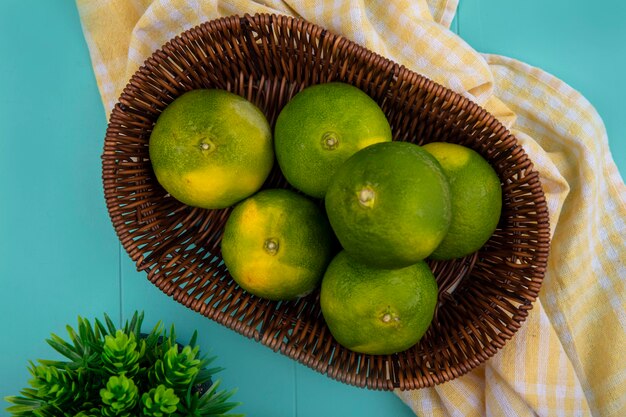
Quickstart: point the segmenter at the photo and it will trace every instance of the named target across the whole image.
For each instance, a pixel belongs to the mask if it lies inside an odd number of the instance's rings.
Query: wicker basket
[[[104,190],[108,210],[119,239],[139,270],[147,271],[148,279],[165,293],[195,311],[335,379],[354,385],[382,390],[420,388],[442,383],[464,374],[489,358],[511,338],[525,319],[539,291],[546,266],[549,247],[549,223],[545,200],[537,172],[516,139],[493,117],[474,103],[435,83],[318,26],[294,18],[271,15],[249,15],[209,21],[178,36],[153,54],[132,77],[111,114],[102,155]],[[435,320],[422,340],[409,350],[395,355],[373,356],[355,353],[340,346],[331,336],[320,312],[317,293],[293,302],[269,302],[246,293],[233,282],[220,257],[220,234],[231,209],[209,210],[188,207],[171,198],[157,183],[148,156],[148,140],[154,124],[162,109],[187,90],[202,88],[223,88],[251,100],[263,110],[272,125],[282,107],[304,86],[332,81],[342,81],[359,87],[377,101],[389,119],[395,140],[416,142],[449,141],[472,147],[490,161],[502,181],[504,198],[502,218],[496,232],[480,252],[459,260],[430,263],[441,289]],[[289,187],[276,164],[264,188]]]

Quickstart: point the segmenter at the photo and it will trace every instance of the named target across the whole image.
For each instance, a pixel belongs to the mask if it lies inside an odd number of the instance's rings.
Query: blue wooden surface
[[[0,329],[0,398],[15,394],[28,381],[27,360],[52,356],[51,350],[43,341],[51,332],[62,333],[66,323],[75,324],[77,315],[99,318],[105,311],[116,320],[125,319],[136,309],[145,310],[147,327],[159,320],[175,324],[182,339],[189,337],[196,328],[200,334],[200,344],[218,356],[218,364],[227,368],[220,374],[225,387],[240,387],[235,399],[245,402],[240,411],[256,417],[312,416],[411,416],[411,411],[392,393],[367,391],[338,383],[211,322],[170,300],[144,278],[120,248],[104,206],[100,176],[100,155],[106,122],[75,7],[72,0],[0,0]],[[618,0],[606,0],[601,9],[583,0],[524,1],[508,0],[462,0],[453,29],[479,51],[504,54],[546,69],[577,88],[591,100],[606,122],[612,152],[623,176],[626,171],[626,113],[621,96],[626,95],[622,68],[626,67],[626,4]]]

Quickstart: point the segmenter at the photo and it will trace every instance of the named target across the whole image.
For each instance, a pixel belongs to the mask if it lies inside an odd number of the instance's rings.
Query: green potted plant
[[[54,334],[47,340],[48,344],[68,360],[39,360],[37,364],[30,362],[29,370],[32,376],[28,388],[23,389],[20,396],[6,397],[7,401],[13,405],[6,409],[14,416],[59,417],[110,417],[114,416],[177,417],[187,416],[200,417],[236,416],[227,413],[240,404],[228,401],[235,391],[218,391],[220,381],[212,382],[212,376],[222,368],[207,366],[216,358],[201,356],[196,342],[197,336],[195,332],[187,345],[183,346],[177,343],[173,325],[168,335],[160,321],[148,334],[140,333],[144,315],[136,312],[130,321],[118,329],[106,314],[104,323],[97,319],[93,323],[79,316],[77,331],[68,325],[69,342]]]

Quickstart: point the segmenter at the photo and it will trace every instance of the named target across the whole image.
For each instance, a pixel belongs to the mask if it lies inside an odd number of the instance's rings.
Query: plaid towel
[[[433,388],[397,393],[418,415],[453,416],[504,415],[509,416],[566,416],[601,415],[626,416],[626,188],[612,159],[603,122],[587,100],[566,84],[541,70],[506,57],[479,54],[448,29],[456,9],[458,0],[389,0],[385,1],[337,0],[310,1],[298,0],[77,0],[84,31],[105,109],[110,112],[128,79],[150,54],[175,35],[204,21],[227,15],[262,12],[295,15],[325,27],[442,84],[480,104],[501,120],[517,137],[539,170],[547,198],[553,235],[549,264],[540,296],[526,322],[513,339],[490,360],[467,375]]]

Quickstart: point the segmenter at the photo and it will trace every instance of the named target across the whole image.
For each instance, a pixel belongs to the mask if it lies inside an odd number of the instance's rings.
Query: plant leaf
[[[103,337],[110,333],[108,331],[99,319],[95,319],[95,323],[96,331],[100,333],[98,338],[99,340],[105,338]]]
[[[52,334],[51,339],[47,339],[46,341],[51,347],[64,356],[69,359],[73,361],[80,361],[81,355],[77,353],[74,349],[74,347],[70,345],[62,339],[54,334]]]
[[[197,330],[195,330],[188,344],[189,344],[192,348],[195,347],[197,340],[198,333]]]
[[[128,329],[129,333],[134,333],[137,339],[138,340],[139,340],[141,327],[143,320],[143,312],[140,314],[139,312],[135,311],[133,315]]]
[[[104,315],[106,324],[109,331],[110,335],[115,335],[117,329],[115,325],[108,315],[105,313]]]

